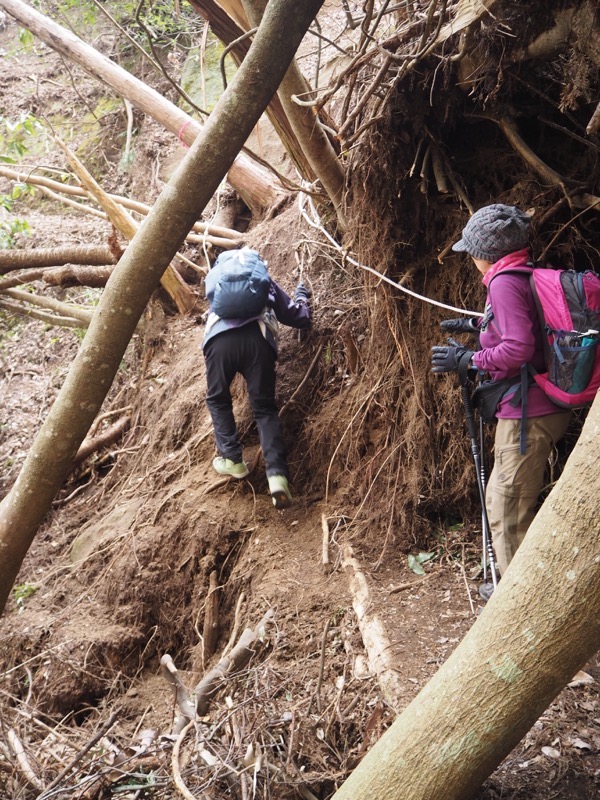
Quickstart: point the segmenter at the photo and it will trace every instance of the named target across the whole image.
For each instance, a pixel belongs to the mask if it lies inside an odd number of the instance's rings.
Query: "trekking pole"
[[[466,369],[459,369],[458,374],[460,382],[461,394],[465,411],[468,432],[471,442],[471,448],[473,456],[482,511],[483,554],[484,562],[484,576],[487,577],[485,563],[489,559],[492,584],[496,588],[497,580],[491,534],[485,501],[485,477],[474,417],[467,380]]]
[[[479,437],[480,459],[480,473],[484,497],[486,490],[486,472],[484,452],[484,433],[483,420],[480,414],[479,419]],[[482,531],[483,571],[483,576],[484,582],[487,582],[488,552],[488,543],[485,528],[486,523],[485,521],[487,514],[482,507]],[[492,557],[493,560],[493,552]]]

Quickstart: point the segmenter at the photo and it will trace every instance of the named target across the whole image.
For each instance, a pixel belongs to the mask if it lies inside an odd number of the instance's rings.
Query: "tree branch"
[[[196,697],[196,713],[200,716],[206,714],[210,700],[230,675],[238,671],[249,662],[255,652],[253,648],[256,642],[263,640],[267,627],[273,623],[274,612],[271,608],[263,617],[255,629],[245,628],[238,642],[229,655],[223,656],[217,665],[203,677],[193,690]]]

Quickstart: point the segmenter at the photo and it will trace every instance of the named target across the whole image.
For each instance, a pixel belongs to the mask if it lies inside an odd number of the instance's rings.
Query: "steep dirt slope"
[[[61,505],[38,536],[18,583],[35,591],[2,619],[4,699],[18,710],[34,709],[43,721],[63,718],[58,737],[82,744],[115,710],[120,718],[109,737],[122,748],[130,745],[138,728],[170,732],[174,707],[169,684],[158,668],[160,657],[169,652],[190,688],[215,664],[238,623],[253,629],[270,608],[274,621],[249,668],[223,688],[206,721],[218,727],[234,708],[240,725],[237,737],[217,736],[214,746],[231,765],[239,765],[248,746],[259,744],[287,778],[268,780],[272,797],[296,797],[289,783],[305,785],[317,796],[327,797],[364,750],[429,678],[473,622],[479,606],[476,590],[478,540],[464,525],[436,529],[428,545],[433,557],[421,579],[408,569],[406,553],[385,543],[385,528],[375,524],[357,539],[350,523],[363,499],[349,495],[340,477],[326,499],[324,490],[333,453],[311,445],[304,431],[316,414],[333,426],[340,411],[339,397],[319,402],[330,373],[321,357],[285,417],[296,502],[282,513],[272,509],[260,461],[248,479],[234,484],[218,478],[209,466],[214,452],[210,423],[203,405],[204,375],[199,349],[203,328],[193,319],[171,318],[140,369],[130,371],[119,401],[134,403],[134,427],[102,467],[87,466],[64,488]],[[597,703],[594,684],[567,689],[481,795],[544,798],[555,781],[560,798],[593,797],[597,789]],[[285,404],[305,377],[326,329],[319,275],[312,271],[306,276],[315,288],[316,324],[302,343],[292,332],[284,336],[280,369],[280,401]],[[216,656],[202,657],[211,572],[218,588]],[[17,716],[16,722],[49,779],[57,767],[36,727]],[[236,389],[236,410],[250,462],[259,447],[241,382]],[[184,768],[185,781],[192,788],[209,779],[210,771],[193,761]],[[156,755],[160,790],[155,796],[169,797],[172,784],[168,763]],[[348,544],[365,574],[369,597],[359,596]],[[329,568],[323,565],[323,514],[330,527]],[[382,661],[369,637],[378,630],[384,636]],[[367,634],[361,630],[356,612],[368,614]],[[273,743],[274,724],[283,744]],[[600,678],[600,670],[591,664],[589,674]],[[337,393],[352,392],[341,382]]]

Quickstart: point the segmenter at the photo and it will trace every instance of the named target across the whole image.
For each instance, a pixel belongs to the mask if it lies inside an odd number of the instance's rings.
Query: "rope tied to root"
[[[372,267],[361,263],[350,255],[328,232],[323,226],[310,195],[299,193],[299,204],[300,214],[310,226],[320,231],[342,257],[343,261],[348,262],[375,275],[381,280],[385,282],[416,299],[461,315],[482,317],[483,313],[479,311],[460,309],[420,294],[394,281]],[[312,217],[306,211],[306,204],[309,204]]]

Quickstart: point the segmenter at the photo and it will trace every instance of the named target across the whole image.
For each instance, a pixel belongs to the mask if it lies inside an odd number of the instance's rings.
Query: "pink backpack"
[[[557,405],[569,408],[586,406],[592,402],[600,386],[600,275],[590,270],[583,272],[536,267],[531,272],[530,283],[542,325],[547,337],[544,348],[547,372],[533,376],[535,381]]]

